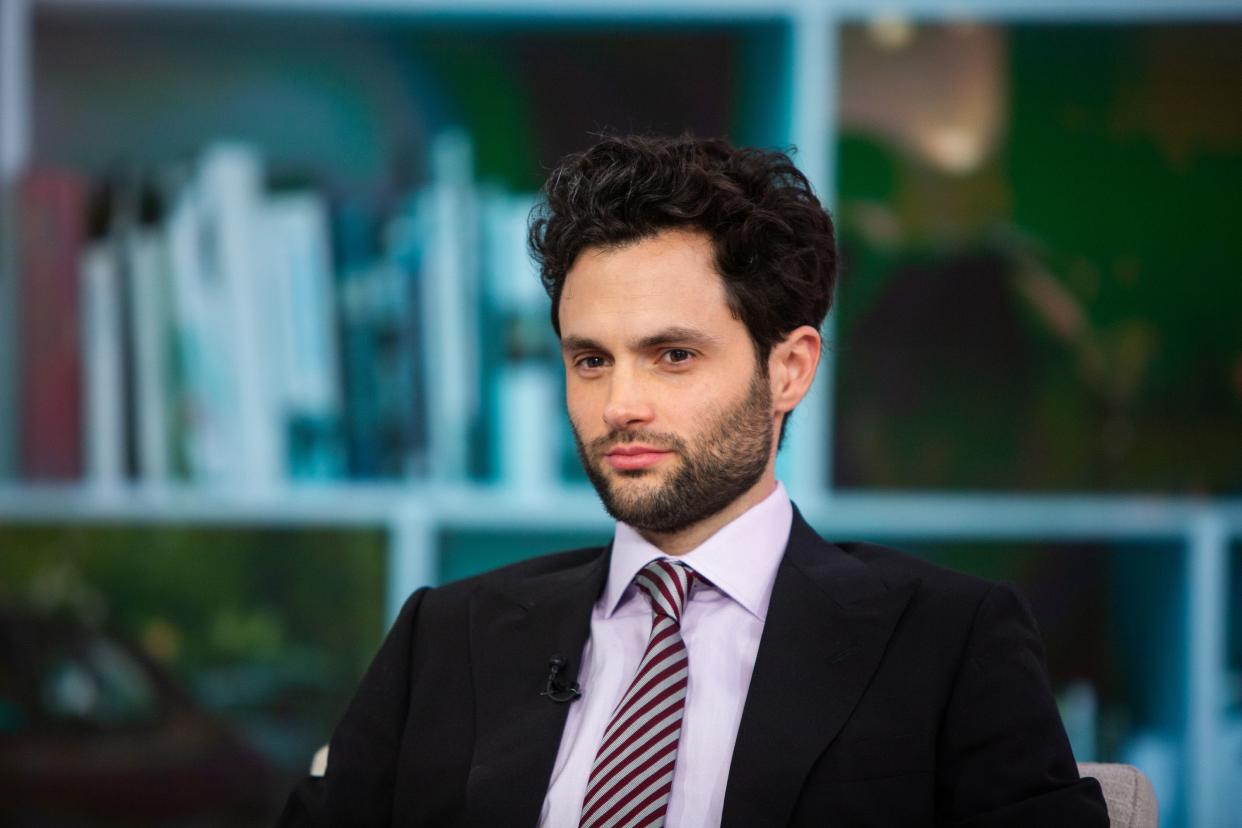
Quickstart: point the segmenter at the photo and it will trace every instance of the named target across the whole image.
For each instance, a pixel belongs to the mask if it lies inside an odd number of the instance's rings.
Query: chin
[[[658,476],[658,471],[651,468],[622,470],[609,467],[609,471],[620,478],[634,480],[646,478],[653,478]]]
[[[670,469],[657,466],[635,469],[615,469],[604,459],[597,465],[609,478],[623,480],[660,480],[671,473]],[[664,466],[668,463],[663,463],[659,466]]]

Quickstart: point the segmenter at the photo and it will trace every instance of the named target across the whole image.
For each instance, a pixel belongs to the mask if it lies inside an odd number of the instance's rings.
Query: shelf
[[[876,16],[878,6],[869,0],[838,0],[830,5],[819,0],[597,0],[395,0],[31,0],[39,9],[179,11],[191,10],[352,14],[415,14],[466,17],[485,15],[521,18],[649,18],[659,20],[682,18],[740,20],[805,14],[860,18]],[[1067,0],[960,0],[951,4],[940,0],[906,0],[879,8],[888,15],[900,14],[927,19],[982,17],[1005,19],[1115,20],[1219,18],[1242,10],[1242,4],[1217,0],[1099,0],[1090,4]]]
[[[361,484],[293,487],[281,491],[253,492],[187,487],[138,487],[100,490],[87,486],[0,486],[0,524],[29,523],[78,524],[90,523],[221,524],[395,525],[398,521],[418,520],[434,526],[521,529],[551,527],[571,529],[607,528],[610,524],[593,491],[573,488],[526,498],[491,486],[445,487],[422,484]]]
[[[811,4],[794,0],[678,0],[670,3],[659,0],[572,0],[568,2],[553,0],[32,0],[36,8],[101,11],[132,10],[170,12],[182,11],[285,12],[361,15],[371,14],[444,16],[458,18],[474,18],[482,16],[517,18],[596,19],[624,18],[628,21],[645,18],[659,21],[672,19],[727,20],[769,19],[788,14]]]
[[[107,489],[71,485],[67,486],[42,486],[0,487],[0,523],[144,523],[165,524],[188,523],[227,524],[384,524],[401,506],[414,500],[409,488],[398,486],[315,487],[277,492],[235,492],[186,487],[142,487]]]
[[[800,508],[817,529],[834,537],[937,538],[1132,539],[1184,538],[1205,520],[1219,521],[1229,535],[1242,533],[1242,499],[1201,500],[1150,496],[1060,495],[1011,495],[988,493],[887,493],[883,494],[837,494],[807,502]]]
[[[513,531],[550,530],[608,530],[612,525],[593,491],[586,487],[567,487],[540,493],[521,493],[497,485],[442,486],[424,483],[308,485],[267,492],[246,492],[183,487],[139,487],[103,490],[84,486],[0,486],[0,523],[153,523],[373,525],[414,518],[434,527]],[[1216,522],[1227,537],[1242,537],[1242,498],[1203,500],[1146,496],[948,494],[913,493],[851,493],[794,499],[804,516],[822,533],[834,538],[1138,539],[1185,539],[1206,521]]]

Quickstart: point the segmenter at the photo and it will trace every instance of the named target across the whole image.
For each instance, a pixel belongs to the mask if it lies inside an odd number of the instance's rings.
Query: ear
[[[815,375],[821,352],[821,336],[814,327],[804,325],[789,333],[784,340],[775,344],[770,351],[768,363],[770,387],[774,412],[787,413],[793,410],[809,390]]]

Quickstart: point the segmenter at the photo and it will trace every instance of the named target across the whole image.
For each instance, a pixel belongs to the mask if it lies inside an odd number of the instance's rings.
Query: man
[[[611,545],[547,556],[410,596],[331,740],[326,776],[298,787],[285,810],[284,824],[440,826],[816,825],[1107,826],[1099,783],[1079,777],[1047,681],[1041,646],[1028,610],[1013,589],[935,567],[880,546],[826,543],[809,528],[774,477],[775,457],[791,413],[811,385],[821,353],[819,329],[830,304],[837,262],[832,224],[800,172],[780,153],[733,149],[719,140],[630,138],[607,140],[563,162],[547,179],[545,208],[530,232],[563,351],[568,411],[585,469],[617,526]]]

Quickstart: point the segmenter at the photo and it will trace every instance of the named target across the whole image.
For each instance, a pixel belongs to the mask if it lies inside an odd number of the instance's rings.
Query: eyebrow
[[[640,338],[630,343],[633,350],[646,350],[664,345],[681,344],[701,346],[719,344],[719,337],[694,328],[678,326],[673,326]],[[590,350],[606,351],[609,350],[595,340],[585,337],[570,335],[562,339],[561,348],[563,352],[585,351]]]

